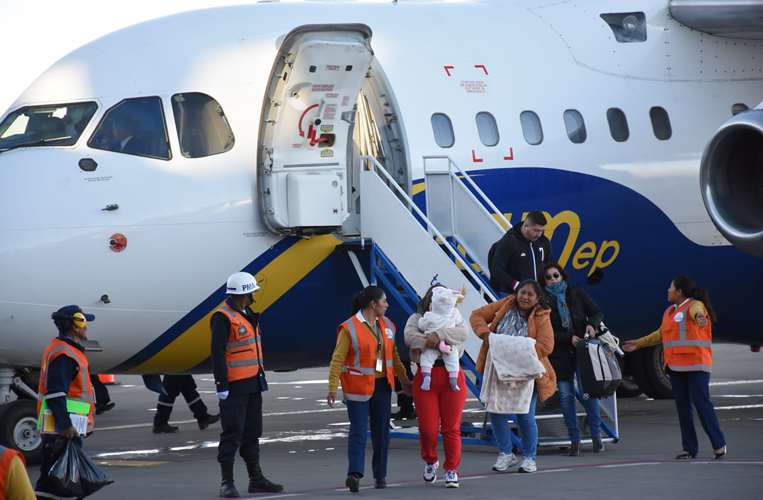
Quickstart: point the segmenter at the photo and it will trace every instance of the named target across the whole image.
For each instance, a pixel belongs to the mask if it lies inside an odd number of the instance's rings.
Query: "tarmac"
[[[423,468],[416,439],[393,439],[389,456],[388,489],[375,490],[370,471],[370,439],[365,474],[359,494],[351,494],[345,488],[348,418],[344,406],[329,408],[325,403],[327,368],[309,369],[286,373],[267,373],[270,389],[264,396],[264,433],[261,443],[262,468],[268,478],[285,486],[283,494],[246,494],[247,479],[243,460],[236,460],[236,483],[244,498],[334,498],[365,497],[377,499],[419,498],[440,500],[443,495],[467,499],[522,498],[543,499],[550,498],[609,498],[621,500],[652,498],[689,499],[763,499],[763,353],[751,353],[747,346],[716,345],[711,395],[728,442],[729,453],[723,460],[714,460],[709,442],[697,421],[701,455],[694,461],[677,461],[672,458],[681,450],[679,427],[673,400],[651,400],[643,396],[619,400],[619,442],[607,443],[605,452],[596,455],[585,445],[581,457],[568,457],[562,446],[541,447],[537,460],[539,470],[536,474],[497,473],[490,470],[497,453],[490,445],[466,445],[463,450],[459,489],[445,489],[441,468],[437,483],[425,485],[421,476]],[[212,499],[218,496],[219,470],[216,458],[220,428],[218,423],[201,432],[181,396],[175,404],[173,423],[181,428],[176,434],[152,434],[152,422],[157,395],[144,388],[140,376],[117,376],[118,385],[109,386],[115,409],[96,418],[96,431],[85,443],[85,447],[115,482],[91,497],[105,499]],[[218,412],[212,377],[206,374],[195,377],[203,399],[214,413]],[[483,414],[474,395],[468,397],[466,419],[480,422]],[[545,429],[563,436],[561,422],[547,422]],[[33,484],[39,474],[38,467],[29,468]],[[416,422],[402,421],[408,427]]]

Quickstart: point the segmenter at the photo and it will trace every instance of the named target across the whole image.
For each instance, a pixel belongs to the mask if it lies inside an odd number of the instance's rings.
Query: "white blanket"
[[[491,334],[489,338],[490,349],[488,350],[483,377],[480,398],[485,404],[488,412],[503,414],[524,414],[528,413],[533,392],[535,379],[540,377],[545,373],[545,369],[537,356],[534,338]]]

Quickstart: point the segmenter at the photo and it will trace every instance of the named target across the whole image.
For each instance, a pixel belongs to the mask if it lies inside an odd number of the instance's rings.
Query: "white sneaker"
[[[498,457],[495,463],[492,468],[495,472],[506,472],[510,468],[518,464],[520,460],[512,453],[507,454],[505,453],[499,453]]]
[[[424,482],[433,483],[437,480],[437,471],[439,467],[439,460],[433,464],[427,464],[424,469],[423,478],[426,481]]]
[[[535,460],[530,458],[524,458],[517,472],[524,473],[532,473],[537,471],[537,466]]]
[[[447,470],[445,476],[445,483],[447,488],[459,488],[458,473],[454,470]]]

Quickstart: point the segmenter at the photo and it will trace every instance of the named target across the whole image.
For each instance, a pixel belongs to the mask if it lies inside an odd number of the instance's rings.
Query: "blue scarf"
[[[569,330],[571,325],[571,317],[569,309],[566,302],[567,281],[561,281],[551,285],[547,285],[546,289],[555,300],[558,312],[560,316],[562,325],[567,330]]]

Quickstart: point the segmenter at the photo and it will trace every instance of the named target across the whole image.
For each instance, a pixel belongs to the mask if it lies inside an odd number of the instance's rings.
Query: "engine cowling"
[[[763,102],[757,108],[737,114],[722,125],[716,132],[703,153],[700,175],[701,191],[706,209],[712,221],[719,231],[736,247],[745,252],[763,258]]]

